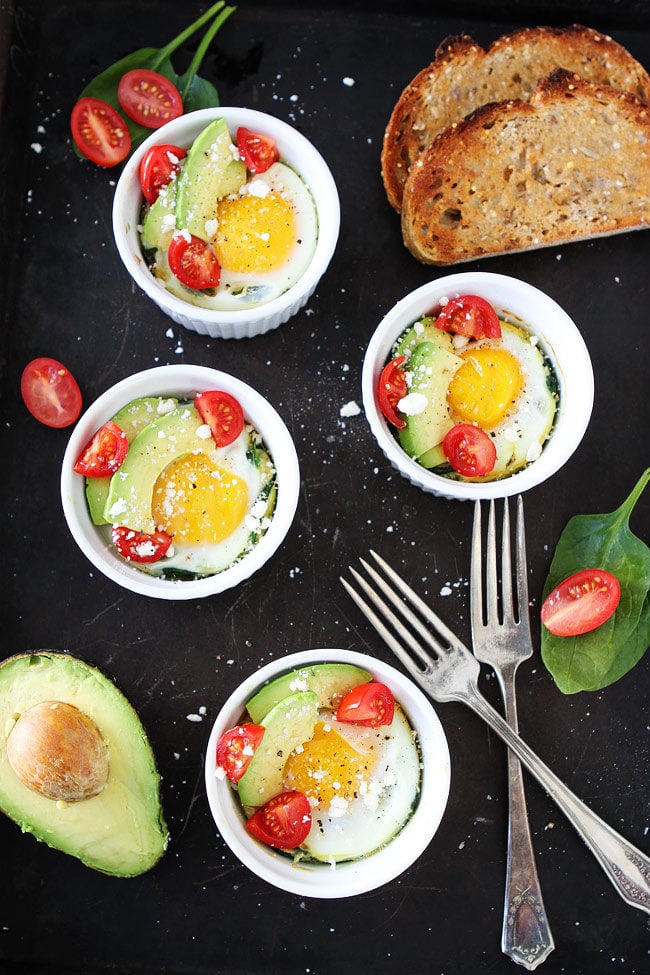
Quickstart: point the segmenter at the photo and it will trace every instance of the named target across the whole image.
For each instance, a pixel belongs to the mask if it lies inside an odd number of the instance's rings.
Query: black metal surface
[[[205,67],[226,103],[257,107],[293,123],[321,149],[339,185],[342,209],[341,239],[332,265],[306,309],[276,332],[240,343],[209,340],[176,326],[132,286],[113,245],[110,216],[116,173],[78,162],[71,149],[67,119],[77,94],[95,72],[136,47],[164,44],[206,6],[198,3],[18,0],[3,48],[7,69],[0,158],[0,230],[2,245],[2,400],[3,589],[0,657],[45,646],[70,651],[110,673],[140,713],[158,758],[172,843],[164,859],[148,874],[130,881],[104,877],[22,834],[10,820],[0,817],[0,973],[12,973],[328,973],[333,969],[393,973],[512,972],[513,964],[500,953],[507,806],[504,749],[465,708],[438,705],[452,755],[452,789],[446,816],[427,852],[399,880],[371,894],[343,901],[314,901],[283,893],[257,879],[234,858],[213,827],[202,783],[204,751],[213,717],[236,684],[270,658],[309,647],[338,646],[389,656],[339,586],[339,573],[372,545],[394,562],[462,637],[467,638],[470,506],[426,496],[395,474],[379,452],[362,414],[342,419],[341,406],[360,399],[360,369],[365,346],[380,317],[407,291],[445,272],[417,265],[402,246],[397,218],[386,203],[378,173],[383,126],[399,93],[447,34],[467,30],[483,43],[516,26],[538,22],[539,4],[506,5],[458,5],[336,4],[304,9],[301,4],[243,4],[220,34]],[[64,360],[79,380],[87,404],[114,382],[139,369],[168,362],[208,363],[249,381],[276,406],[294,435],[302,468],[302,496],[292,531],[272,561],[241,588],[204,601],[168,603],[130,595],[92,570],[67,532],[59,500],[60,465],[68,434],[39,426],[24,409],[18,392],[21,368],[37,354]],[[623,500],[648,462],[648,318],[650,234],[633,234],[465,265],[518,276],[550,293],[579,324],[592,355],[597,388],[593,418],[583,443],[563,470],[525,498],[534,611],[556,540],[573,513],[611,510]],[[537,632],[535,657],[519,670],[520,730],[552,768],[604,818],[642,849],[648,848],[648,659],[602,693],[563,697],[540,662]],[[551,973],[639,973],[648,969],[648,916],[625,905],[559,812],[532,780],[527,780],[529,810],[543,891],[557,946],[542,970]],[[550,7],[545,22],[583,22],[609,31],[649,66],[650,38],[637,4],[582,4]],[[632,527],[647,538],[649,497],[636,510]],[[485,680],[486,692],[496,701],[496,681]],[[205,707],[203,722],[187,720]]]

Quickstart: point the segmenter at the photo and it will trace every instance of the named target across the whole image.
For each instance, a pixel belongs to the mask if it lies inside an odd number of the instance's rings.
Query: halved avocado
[[[95,668],[70,655],[47,650],[13,656],[0,665],[0,808],[25,831],[54,848],[78,858],[86,865],[104,873],[122,877],[136,876],[151,868],[165,851],[169,839],[160,799],[160,778],[146,733],[135,710],[110,679]],[[49,701],[53,715],[65,704],[71,712],[77,708],[87,725],[95,727],[108,760],[107,775],[98,792],[88,798],[51,798],[31,783],[23,768],[17,768],[15,757],[10,761],[10,738],[20,727],[21,716]],[[66,787],[75,769],[54,770]],[[56,739],[45,728],[40,740],[51,746]]]

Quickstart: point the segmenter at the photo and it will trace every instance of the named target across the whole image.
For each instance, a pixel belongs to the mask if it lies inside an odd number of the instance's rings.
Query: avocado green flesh
[[[124,525],[138,532],[153,533],[156,527],[152,512],[153,491],[157,479],[168,464],[187,453],[211,453],[214,449],[214,442],[211,435],[204,439],[196,433],[204,424],[197,410],[192,406],[178,408],[150,422],[134,439],[122,467],[112,477],[105,509],[106,520],[115,525]]]
[[[459,356],[428,340],[417,345],[408,363],[408,368],[412,375],[409,394],[422,393],[427,397],[427,405],[422,412],[406,417],[406,427],[398,432],[401,447],[412,457],[418,458],[427,451],[441,442],[453,424],[451,420],[447,403],[447,392],[450,380],[462,362]]]
[[[329,707],[346,692],[361,684],[367,683],[372,680],[371,673],[354,665],[337,663],[328,663],[299,668],[272,681],[260,689],[248,702],[246,707],[252,721],[257,724],[264,723],[265,718],[276,704],[299,690],[309,690],[317,695],[319,707]]]
[[[418,345],[426,341],[431,342],[438,347],[453,353],[453,340],[450,333],[437,328],[435,324],[435,318],[427,316],[413,325],[400,340],[394,349],[393,357],[404,356],[409,357],[415,350]],[[402,366],[406,369],[410,367],[408,362]]]
[[[175,227],[175,222],[164,218],[175,215],[176,207],[176,190],[177,180],[173,179],[160,192],[158,196],[147,212],[143,222],[142,231],[142,242],[145,248],[166,250],[169,246]]]
[[[126,435],[129,445],[140,431],[159,414],[158,407],[161,401],[160,397],[141,397],[130,402],[113,416],[112,420]],[[99,478],[86,478],[86,496],[91,518],[94,524],[98,526],[108,523],[105,514],[105,505],[108,498],[111,476]],[[178,400],[171,400],[176,406]]]
[[[45,651],[8,658],[0,667],[0,808],[26,832],[56,849],[80,859],[84,864],[107,874],[125,877],[136,876],[151,868],[166,849],[168,837],[160,800],[160,779],[146,734],[134,709],[112,682],[98,670],[66,654]],[[6,743],[16,716],[35,704],[47,700],[54,700],[74,705],[94,722],[109,749],[109,771],[107,783],[99,794],[91,798],[67,804],[45,798],[23,784],[8,762]]]
[[[265,733],[252,758],[245,773],[238,783],[239,799],[244,806],[260,806],[283,791],[283,773],[287,758],[295,748],[312,738],[317,717],[319,704],[317,695],[310,691],[301,691],[286,697],[273,707],[261,723],[265,729]]]
[[[246,178],[246,167],[243,161],[235,159],[232,142],[225,120],[220,117],[205,128],[195,140],[188,153],[182,170],[176,181],[176,225],[178,229],[186,229],[192,234],[208,242],[213,236],[206,231],[206,222],[216,218],[218,200],[239,191]]]

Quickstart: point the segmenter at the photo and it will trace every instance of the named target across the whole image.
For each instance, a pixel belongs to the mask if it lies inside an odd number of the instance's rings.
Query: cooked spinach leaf
[[[650,548],[630,531],[629,521],[633,508],[650,479],[650,467],[643,474],[624,503],[612,513],[575,516],[569,520],[559,539],[543,592],[544,599],[556,585],[575,572],[587,568],[605,569],[617,577],[621,586],[621,600],[613,616],[595,630],[575,637],[556,637],[542,627],[541,651],[543,661],[561,691],[570,694],[585,690],[595,691],[614,683],[631,669],[643,656],[650,642]]]
[[[219,106],[219,98],[215,86],[197,74],[204,57],[216,33],[236,8],[225,5],[224,0],[220,0],[163,48],[142,48],[119,60],[92,80],[81,93],[80,97],[94,97],[109,103],[122,115],[131,135],[131,152],[152,133],[152,129],[141,126],[124,115],[120,106],[117,95],[119,81],[126,72],[138,68],[156,71],[170,80],[177,88],[181,96],[185,113],[208,107]],[[177,74],[170,59],[174,52],[213,17],[213,21],[201,41],[187,70],[181,75]],[[75,153],[82,159],[87,158],[75,147]]]

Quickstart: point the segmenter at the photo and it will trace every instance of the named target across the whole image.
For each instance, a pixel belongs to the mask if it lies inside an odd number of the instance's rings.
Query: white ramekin
[[[336,186],[330,171],[322,156],[302,134],[283,121],[262,112],[238,107],[221,107],[201,110],[184,115],[153,132],[128,160],[118,181],[113,204],[113,227],[115,242],[122,261],[134,281],[165,314],[184,327],[213,338],[249,338],[275,328],[287,321],[307,302],[328,266],[337,244],[340,220],[340,206]],[[248,309],[228,311],[200,308],[168,292],[151,273],[142,254],[138,232],[143,199],[138,172],[141,159],[151,146],[168,143],[187,149],[208,124],[220,116],[224,118],[233,137],[240,125],[274,138],[282,160],[298,173],[310,190],[316,207],[318,223],[318,237],[315,253],[306,271],[292,287],[270,302]]]
[[[450,786],[450,761],[448,745],[442,726],[428,698],[405,676],[391,666],[366,654],[342,649],[314,649],[282,657],[260,669],[245,680],[225,703],[214,723],[208,743],[205,770],[207,797],[214,820],[223,839],[242,863],[263,880],[286,891],[316,898],[340,898],[365,893],[389,882],[406,870],[425,850],[436,833],[446,807]],[[327,662],[336,662],[356,665],[369,671],[373,677],[389,686],[416,731],[422,759],[422,787],[418,805],[411,818],[399,833],[385,847],[359,860],[338,863],[335,867],[320,863],[296,863],[289,857],[256,840],[245,828],[245,818],[235,790],[227,780],[216,778],[216,749],[221,733],[240,722],[246,703],[264,683],[299,667]]]
[[[198,598],[217,594],[246,580],[270,558],[283,541],[292,523],[299,497],[300,477],[297,454],[290,433],[274,408],[254,389],[235,377],[207,367],[183,364],[157,367],[129,376],[107,390],[84,412],[73,431],[64,455],[61,478],[61,494],[64,513],[73,537],[89,561],[107,577],[123,587],[141,595],[174,600]],[[148,575],[119,557],[91,520],[85,496],[85,478],[72,470],[75,461],[94,433],[122,407],[135,398],[146,396],[188,396],[211,389],[219,389],[230,393],[241,403],[246,420],[259,432],[272,458],[277,473],[277,502],[270,526],[251,551],[224,571],[201,579],[172,581]]]
[[[364,410],[372,432],[386,457],[402,475],[425,491],[451,499],[471,500],[511,496],[528,490],[550,477],[562,467],[580,444],[590,420],[594,394],[593,370],[586,345],[575,323],[552,298],[528,283],[505,275],[482,272],[466,272],[437,278],[403,297],[384,317],[371,338],[364,359],[362,374],[362,391]],[[434,311],[443,299],[463,294],[476,294],[488,300],[499,313],[531,330],[554,365],[560,385],[560,404],[553,430],[539,458],[520,471],[501,479],[481,483],[453,480],[436,474],[420,465],[404,451],[393,434],[377,403],[376,393],[382,369],[389,359],[393,343],[412,323]]]

